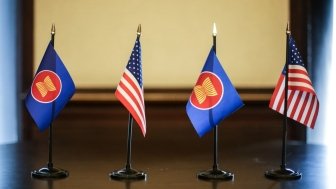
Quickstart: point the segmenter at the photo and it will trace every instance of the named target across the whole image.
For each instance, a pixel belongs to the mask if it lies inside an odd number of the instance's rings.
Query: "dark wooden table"
[[[220,167],[233,172],[235,176],[233,181],[213,182],[198,180],[195,175],[199,170],[210,168],[212,164],[212,155],[210,151],[202,150],[198,151],[196,146],[182,150],[183,144],[175,148],[169,147],[164,144],[158,149],[137,149],[133,151],[133,167],[147,172],[148,176],[146,181],[127,182],[110,180],[108,173],[113,170],[121,168],[124,164],[125,158],[124,149],[97,142],[78,144],[55,143],[54,166],[66,169],[70,172],[69,178],[58,180],[39,180],[30,178],[30,171],[45,165],[47,158],[47,146],[39,141],[4,145],[0,145],[0,188],[17,189],[28,189],[32,188],[37,189],[43,188],[66,189],[80,188],[85,189],[97,188],[101,189],[108,188],[177,188],[191,188],[195,189],[200,188],[204,189],[209,188],[274,189],[280,188],[285,189],[318,189],[335,188],[334,180],[335,172],[329,171],[326,159],[326,149],[321,146],[290,143],[288,147],[288,166],[302,172],[302,179],[295,181],[277,181],[269,180],[264,177],[264,171],[273,168],[278,168],[280,160],[280,141],[276,141],[229,148],[222,147],[220,155]]]
[[[111,171],[122,168],[125,164],[128,112],[119,105],[115,104],[102,103],[97,105],[91,104],[70,105],[65,108],[54,123],[54,131],[53,160],[54,166],[68,170],[70,174],[69,178],[58,180],[44,180],[32,179],[30,175],[31,171],[46,165],[48,158],[48,131],[41,133],[36,131],[32,140],[14,144],[0,145],[0,189],[125,189],[161,189],[214,189],[218,188],[235,189],[335,189],[335,163],[336,159],[329,155],[325,147],[292,142],[288,143],[287,163],[289,167],[302,172],[302,179],[295,181],[280,181],[268,180],[263,176],[266,170],[279,168],[281,160],[281,146],[282,120],[280,116],[269,109],[266,103],[246,106],[222,122],[219,129],[219,162],[220,168],[234,172],[234,181],[214,182],[198,180],[196,176],[197,172],[211,168],[213,159],[213,136],[211,132],[199,139],[185,113],[185,104],[151,104],[146,107],[147,123],[147,136],[143,137],[137,125],[133,128],[132,164],[133,168],[144,171],[149,174],[146,181],[128,182],[110,180],[108,175]],[[33,129],[37,131],[36,127],[32,125]]]

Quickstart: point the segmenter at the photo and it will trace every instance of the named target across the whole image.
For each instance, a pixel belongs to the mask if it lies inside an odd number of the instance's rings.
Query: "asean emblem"
[[[201,73],[190,97],[190,101],[193,106],[198,109],[205,110],[211,109],[212,108],[216,106],[221,100],[223,96],[224,92],[224,88],[222,83],[220,79],[217,75],[212,72],[211,72],[206,71]]]
[[[62,87],[61,79],[59,77],[55,72],[48,70],[44,70],[40,72],[35,76],[31,89],[31,93],[33,98],[37,101],[41,103],[49,103],[54,101],[60,95]]]

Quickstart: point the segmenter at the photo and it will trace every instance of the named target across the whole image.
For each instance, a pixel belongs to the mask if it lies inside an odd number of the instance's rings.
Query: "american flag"
[[[319,102],[311,81],[309,77],[306,69],[299,52],[296,46],[293,38],[289,35],[288,42],[288,55],[290,59],[289,63],[288,74],[288,86],[287,117],[288,117],[304,125],[313,129],[316,121],[319,109]],[[286,71],[285,67],[282,72],[279,79],[272,96],[270,102],[269,107],[274,110],[284,115],[285,82],[285,77]]]
[[[125,70],[120,81],[116,90],[115,94],[119,101],[125,106],[137,123],[141,129],[143,135],[145,136],[146,132],[146,128],[145,109],[143,91],[142,71],[141,56],[141,47],[140,42],[138,37],[136,41],[129,60]]]

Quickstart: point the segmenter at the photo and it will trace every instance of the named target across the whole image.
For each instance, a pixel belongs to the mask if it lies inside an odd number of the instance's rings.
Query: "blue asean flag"
[[[197,133],[201,137],[206,133],[219,124],[221,120],[222,120],[240,108],[244,105],[239,95],[226,74],[219,61],[213,49],[211,49],[204,66],[192,92],[188,102],[186,108],[187,113]]]
[[[39,129],[41,131],[42,131],[49,127],[51,123],[57,116],[74,94],[75,90],[75,86],[73,81],[71,77],[59,56],[57,54],[53,46],[49,43],[38,69],[34,77],[34,79],[30,89],[26,97],[25,102],[26,107]]]

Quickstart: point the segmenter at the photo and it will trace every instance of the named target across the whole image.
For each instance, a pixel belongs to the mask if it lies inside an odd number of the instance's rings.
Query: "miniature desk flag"
[[[239,95],[226,74],[219,61],[213,49],[211,49],[204,66],[192,92],[188,102],[186,108],[187,113],[197,133],[201,137],[206,133],[219,124],[221,120],[222,120],[243,106],[243,103]]]
[[[145,136],[146,132],[146,127],[145,108],[143,92],[142,70],[141,57],[141,46],[139,36],[136,41],[129,60],[121,79],[115,92],[115,95],[117,98],[124,106],[130,113],[137,123],[141,129],[143,136]]]
[[[34,77],[30,90],[27,95],[25,100],[25,104],[28,111],[38,127],[42,131],[49,127],[52,122],[58,115],[61,110],[62,110],[73,95],[75,91],[75,86],[73,81],[62,61],[55,50],[50,42]]]
[[[287,117],[288,117],[304,125],[313,129],[316,121],[319,109],[319,102],[311,81],[308,74],[299,52],[296,46],[293,38],[290,35],[288,39],[288,54],[290,61],[288,62],[289,66],[288,79],[288,92]],[[269,107],[274,110],[284,115],[285,81],[286,69],[284,68],[281,74],[274,91],[270,101]]]

